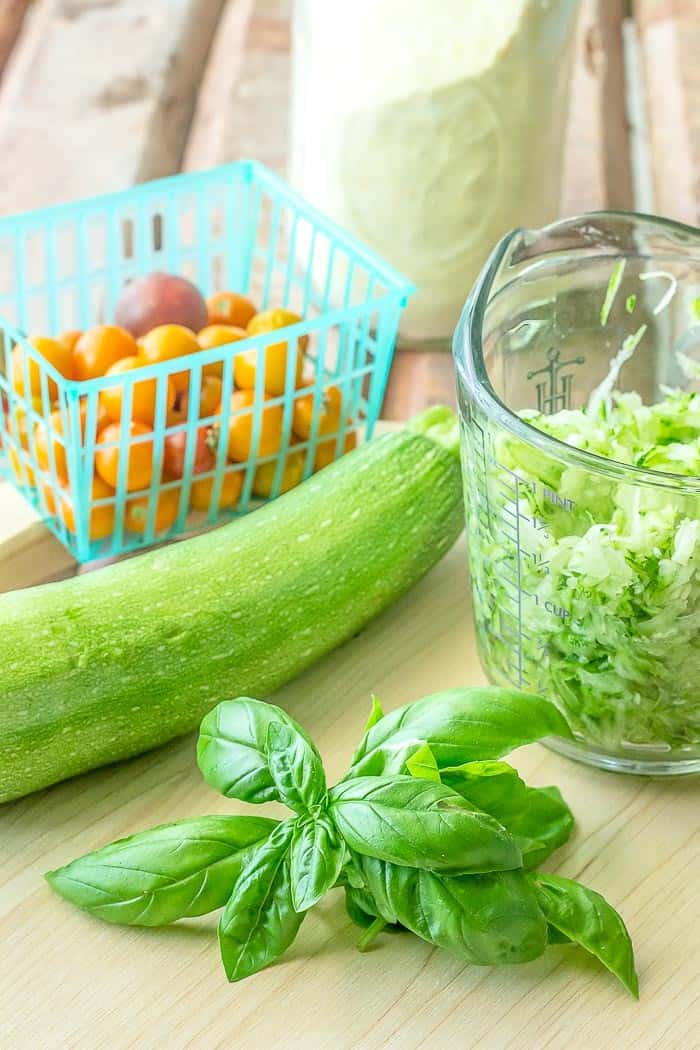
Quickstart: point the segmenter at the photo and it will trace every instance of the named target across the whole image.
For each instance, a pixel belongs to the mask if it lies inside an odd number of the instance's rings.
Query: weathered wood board
[[[659,213],[700,227],[700,0],[636,0],[635,13],[642,60],[655,209]]]

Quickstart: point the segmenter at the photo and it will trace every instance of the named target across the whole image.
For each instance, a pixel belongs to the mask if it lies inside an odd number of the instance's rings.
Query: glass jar
[[[662,774],[700,772],[700,232],[673,222],[626,213],[599,213],[537,230],[517,230],[500,241],[464,308],[454,341],[461,423],[468,539],[480,658],[491,681],[546,695],[569,719],[576,742],[554,741],[555,748],[603,767],[630,772]]]
[[[541,225],[558,215],[571,52],[579,0],[356,0],[350,5],[331,0],[295,0],[290,181],[310,201],[373,247],[418,286],[402,318],[400,336],[405,343],[448,345],[467,292],[496,240],[516,224]]]

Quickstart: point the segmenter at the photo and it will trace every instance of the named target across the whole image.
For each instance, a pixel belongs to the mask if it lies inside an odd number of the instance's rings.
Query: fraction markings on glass
[[[525,604],[528,598],[538,599],[524,591],[523,580],[525,560],[530,559],[544,568],[540,555],[526,551],[522,545],[521,522],[527,521],[539,529],[544,528],[544,522],[521,511],[522,499],[534,486],[498,461],[488,450],[486,432],[475,417],[470,421],[475,440],[472,445],[478,495],[478,529],[512,552],[513,573],[509,573],[502,563],[499,567],[499,580],[504,598],[499,609],[499,632],[491,625],[490,632],[494,640],[501,643],[508,655],[504,670],[509,681],[518,688],[535,690],[537,677],[526,666],[523,643],[532,640],[532,635],[525,627]],[[489,476],[495,480],[502,494],[492,502],[489,497]]]

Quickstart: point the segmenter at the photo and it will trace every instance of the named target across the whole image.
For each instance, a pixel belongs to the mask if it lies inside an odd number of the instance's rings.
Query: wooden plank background
[[[120,187],[161,174],[199,169],[252,154],[282,173],[286,169],[290,71],[290,0],[76,0],[0,0],[0,213]],[[561,215],[601,208],[633,207],[638,199],[687,222],[697,223],[700,197],[700,0],[636,0],[632,19],[625,0],[582,0],[575,55]],[[449,354],[402,349],[395,357],[383,410],[384,419],[405,419],[427,405],[455,400],[452,362]],[[13,511],[18,501],[0,493],[0,519],[5,521],[4,541],[18,544],[12,571],[0,572],[0,589],[35,583],[45,575],[75,572],[75,567],[47,531],[35,528],[25,535],[26,513]],[[630,93],[640,109],[630,129]]]

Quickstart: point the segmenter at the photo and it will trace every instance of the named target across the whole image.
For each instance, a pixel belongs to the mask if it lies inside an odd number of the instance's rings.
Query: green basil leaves
[[[219,922],[219,941],[222,958],[229,981],[236,981],[251,975],[279,958],[294,940],[304,916],[295,911],[292,900],[289,854],[295,828],[294,820],[279,825],[264,843],[249,854],[238,876]]]
[[[201,725],[197,749],[197,762],[205,781],[223,795],[256,804],[277,800],[279,793],[270,766],[267,748],[269,730],[272,725],[288,727],[305,740],[309,748],[317,755],[310,740],[303,730],[279,707],[249,697],[221,703],[205,717]]]
[[[101,919],[118,924],[156,926],[168,924],[181,918],[201,915],[224,906],[248,850],[265,842],[278,825],[277,821],[249,816],[205,816],[160,826],[118,841],[47,874],[46,878],[57,893],[78,907]]]
[[[474,965],[523,963],[542,954],[549,943],[576,943],[592,953],[636,995],[637,983],[630,940],[621,918],[599,895],[569,880],[530,871],[570,837],[574,817],[556,788],[530,788],[502,757],[511,749],[550,734],[570,735],[561,714],[548,702],[510,689],[478,688],[442,692],[385,715],[375,697],[365,732],[346,777],[329,791],[320,755],[306,732],[280,708],[246,697],[219,704],[202,722],[196,757],[205,781],[225,796],[254,804],[275,801],[286,805],[292,814],[283,822],[250,816],[209,816],[165,825],[114,843],[46,875],[54,891],[81,909],[115,924],[161,925],[221,908],[218,943],[228,980],[241,980],[280,958],[296,937],[306,912],[334,887],[343,887],[349,916],[363,931],[357,946],[363,949],[386,929],[408,931]]]
[[[440,769],[474,760],[499,758],[520,746],[553,735],[571,738],[571,732],[565,719],[551,703],[516,690],[484,687],[467,689],[454,689],[432,695],[394,711],[380,719],[369,728],[354,755],[349,776],[378,775],[402,772],[407,759],[420,743],[428,743]]]
[[[400,775],[377,777],[361,777],[344,781],[330,792],[330,813],[341,835],[350,848],[361,854],[396,864],[458,873],[496,871],[519,868],[522,862],[521,854],[512,838],[498,822],[488,815],[474,811],[454,792],[444,785]]]
[[[621,917],[605,900],[600,894],[572,880],[543,873],[538,873],[530,877],[540,906],[550,925],[564,938],[577,943],[599,959],[605,967],[613,973],[635,997],[639,997],[638,980],[635,968],[633,949],[628,932]]]

